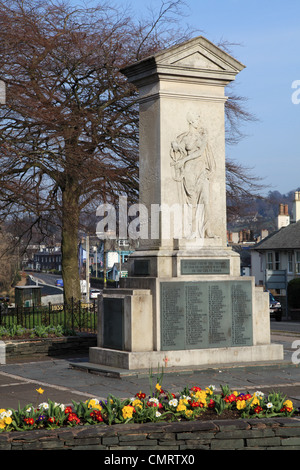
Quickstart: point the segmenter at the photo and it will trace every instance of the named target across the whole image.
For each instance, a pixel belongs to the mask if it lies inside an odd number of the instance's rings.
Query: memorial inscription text
[[[193,282],[161,282],[161,350],[179,350],[242,346],[252,346],[252,310],[251,281],[197,281]]]

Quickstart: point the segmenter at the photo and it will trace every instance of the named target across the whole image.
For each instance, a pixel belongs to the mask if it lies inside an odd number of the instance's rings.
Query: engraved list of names
[[[252,287],[250,281],[203,281],[185,282],[180,281],[176,282],[161,282],[161,350],[175,350],[198,349],[237,346],[252,346]]]

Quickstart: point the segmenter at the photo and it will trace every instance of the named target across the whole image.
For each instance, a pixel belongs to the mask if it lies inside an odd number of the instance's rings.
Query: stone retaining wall
[[[6,347],[6,358],[11,358],[28,356],[32,356],[32,357],[44,355],[51,356],[60,356],[71,353],[73,354],[77,352],[81,354],[84,353],[88,353],[89,348],[97,345],[97,339],[96,335],[78,335],[78,336],[54,338],[40,338],[21,340],[8,340],[4,342]]]
[[[126,451],[147,451],[148,457],[157,453],[172,454],[190,454],[196,457],[199,450],[300,450],[300,418],[274,418],[270,419],[198,421],[185,422],[115,425],[111,426],[101,425],[33,431],[4,433],[0,433],[0,450],[81,450]]]

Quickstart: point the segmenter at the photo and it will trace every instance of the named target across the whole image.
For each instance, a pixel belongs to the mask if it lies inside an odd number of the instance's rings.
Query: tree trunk
[[[72,185],[66,185],[62,193],[62,241],[61,245],[62,257],[62,276],[64,284],[64,299],[67,303],[73,298],[75,302],[81,299],[78,256],[78,238],[79,216],[79,202],[77,192],[74,184]]]

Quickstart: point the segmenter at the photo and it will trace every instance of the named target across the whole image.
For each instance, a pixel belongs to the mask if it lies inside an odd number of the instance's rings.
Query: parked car
[[[100,290],[96,289],[90,289],[90,298],[93,299],[97,299],[99,294],[100,294]]]
[[[270,317],[274,317],[276,320],[277,321],[281,321],[282,319],[282,308],[281,303],[277,301],[274,297],[270,291],[269,294],[270,312]]]

